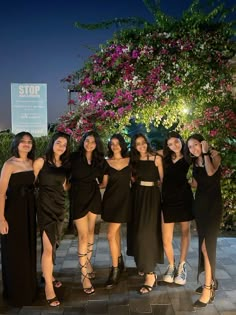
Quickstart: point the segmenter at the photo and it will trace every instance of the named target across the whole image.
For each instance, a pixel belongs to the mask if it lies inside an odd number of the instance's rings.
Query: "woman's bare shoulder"
[[[163,150],[161,149],[162,150],[157,150],[157,152],[156,152],[159,156],[163,157]]]

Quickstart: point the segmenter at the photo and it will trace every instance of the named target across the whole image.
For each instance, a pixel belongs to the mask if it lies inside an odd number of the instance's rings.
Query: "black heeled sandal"
[[[87,259],[86,257],[86,262],[83,264],[81,264],[80,259],[79,261],[81,273],[81,280],[83,288],[84,293],[88,295],[94,294],[95,292],[95,290],[91,283],[91,287],[87,288],[84,288],[83,283],[86,278],[90,280],[90,279],[87,272],[85,273],[87,274],[83,273],[82,269],[85,268],[87,271]],[[80,258],[85,257],[87,256],[87,252],[86,254],[78,254],[78,257]]]
[[[152,286],[145,284],[144,284],[140,287],[139,292],[141,295],[150,293],[153,290],[154,286],[157,286],[157,275],[153,272],[147,274],[151,275],[149,274],[154,275],[155,280],[154,281],[153,285]],[[142,290],[144,289],[145,291]]]
[[[204,285],[203,288],[204,290],[204,288],[211,291],[209,300],[207,301],[209,302],[204,302],[200,301],[200,299],[197,300],[193,305],[193,307],[198,308],[202,308],[206,307],[206,306],[214,301],[215,295],[214,289],[213,285],[207,286],[209,285]]]
[[[62,282],[56,279],[55,279],[51,282],[53,283],[53,287],[56,288],[60,288],[62,286]],[[45,283],[45,279],[43,275],[41,275],[40,283],[41,282],[43,285]]]
[[[47,299],[47,302],[50,307],[58,307],[60,304],[60,302],[56,296],[55,297],[51,299]],[[58,302],[58,304],[54,305],[51,304],[54,302]]]
[[[62,286],[62,282],[56,279],[53,281],[53,284],[54,288],[60,288]]]
[[[95,280],[96,274],[92,267],[91,262],[91,257],[90,260],[87,256],[87,263],[90,264],[90,265],[92,269],[92,271],[87,273],[88,274],[88,278],[93,280],[94,278]],[[92,251],[94,250],[89,248],[91,247],[95,244],[93,243],[88,243],[87,255],[88,254],[94,252]],[[91,255],[92,257],[92,254]]]
[[[215,279],[215,283],[212,279],[212,285],[214,289],[214,291],[217,291],[218,289],[218,281],[219,280]],[[203,294],[202,293],[204,286],[199,286],[195,291],[195,293],[199,294]]]

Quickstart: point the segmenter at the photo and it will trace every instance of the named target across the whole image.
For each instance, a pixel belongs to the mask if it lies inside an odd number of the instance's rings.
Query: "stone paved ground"
[[[60,307],[54,308],[47,306],[44,295],[43,287],[40,288],[37,300],[32,307],[15,308],[9,307],[0,296],[0,314],[12,314],[47,315],[52,314],[75,315],[145,315],[186,315],[190,314],[225,315],[236,315],[236,237],[221,237],[218,239],[217,256],[217,268],[216,275],[219,281],[219,290],[217,291],[215,301],[204,309],[196,311],[193,309],[192,304],[199,296],[193,293],[198,285],[196,281],[197,259],[197,250],[198,246],[196,234],[193,230],[191,243],[189,251],[187,264],[188,272],[188,280],[186,286],[166,285],[161,281],[161,276],[165,271],[166,265],[157,265],[156,272],[159,280],[158,285],[150,294],[142,296],[138,294],[137,290],[143,282],[143,278],[138,275],[132,257],[124,256],[127,269],[117,287],[111,290],[106,290],[103,286],[107,278],[109,271],[110,261],[108,244],[106,238],[106,230],[107,224],[103,222],[98,222],[99,232],[96,236],[96,244],[92,259],[96,270],[96,278],[93,283],[96,290],[95,294],[88,296],[84,294],[81,288],[77,254],[77,238],[72,234],[65,235],[57,252],[57,257],[55,269],[55,276],[63,282],[63,287],[57,290],[57,294],[62,302]],[[176,261],[178,261],[179,247],[179,241],[180,239],[178,229],[175,233],[174,245],[176,254]],[[123,226],[122,231],[123,254],[125,254],[125,226]],[[38,262],[38,276],[40,279],[40,265]],[[38,239],[38,253],[40,253],[40,242]],[[2,283],[0,277],[0,289],[2,292]]]

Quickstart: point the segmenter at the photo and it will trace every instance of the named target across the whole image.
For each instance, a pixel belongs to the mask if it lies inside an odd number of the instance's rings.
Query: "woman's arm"
[[[71,187],[71,184],[67,178],[63,184],[63,187],[65,191],[69,191]]]
[[[204,160],[206,172],[207,172],[208,176],[213,176],[215,174],[219,167],[221,163],[221,157],[218,155],[217,155],[211,160],[209,155],[204,155]]]
[[[190,178],[188,182],[192,189],[193,188],[197,188],[197,182],[193,176],[191,179]]]
[[[39,158],[35,160],[33,164],[33,168],[35,177],[35,181],[37,179],[38,175],[44,164],[44,160],[43,158]]]
[[[11,174],[13,173],[13,168],[11,163],[5,162],[5,163],[3,166],[0,179],[0,233],[3,234],[7,234],[9,230],[8,222],[6,221],[5,216],[5,207],[6,193],[8,186]]]
[[[209,148],[208,144],[205,140],[201,142],[202,146],[202,151],[205,167],[208,176],[212,176],[215,174],[219,167],[221,162],[221,158],[219,154],[215,154],[216,151],[213,151],[212,154],[209,152]],[[211,154],[211,158],[210,156]]]
[[[104,175],[103,178],[102,182],[99,184],[99,188],[102,189],[106,188],[108,181],[109,176],[108,175]]]
[[[163,167],[162,158],[160,156],[156,156],[155,161],[155,165],[157,166],[159,174],[161,184],[163,182],[163,178],[164,174]]]

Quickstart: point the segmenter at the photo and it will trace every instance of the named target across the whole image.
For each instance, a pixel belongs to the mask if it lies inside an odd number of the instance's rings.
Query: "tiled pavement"
[[[187,261],[188,277],[186,286],[166,285],[160,281],[163,274],[166,268],[166,264],[157,266],[156,271],[159,281],[158,285],[150,294],[141,296],[137,291],[143,282],[143,278],[137,274],[133,258],[125,255],[125,226],[122,227],[122,236],[123,253],[127,269],[124,273],[118,286],[112,290],[108,290],[103,287],[109,273],[110,259],[108,244],[106,238],[106,230],[107,224],[98,220],[97,226],[99,231],[96,235],[96,243],[94,253],[92,258],[96,272],[96,278],[93,282],[96,291],[94,295],[87,296],[83,292],[81,288],[77,254],[77,238],[72,234],[65,234],[57,253],[57,257],[55,269],[55,276],[63,282],[63,287],[57,290],[57,294],[62,302],[60,307],[53,308],[46,305],[43,289],[43,287],[40,288],[37,300],[32,307],[14,308],[7,306],[0,296],[0,314],[19,314],[46,315],[50,314],[79,315],[139,315],[143,314],[148,315],[186,315],[190,314],[225,315],[236,315],[236,237],[221,237],[218,239],[217,256],[217,268],[216,275],[219,282],[219,290],[217,291],[215,301],[204,309],[195,311],[191,305],[199,296],[193,293],[198,285],[196,281],[197,260],[197,250],[198,246],[196,232],[193,231],[192,238]],[[175,235],[174,244],[177,262],[178,260],[180,242],[179,232],[176,230]],[[38,262],[38,275],[40,278],[40,265]],[[40,243],[38,239],[38,251],[40,254]],[[0,289],[2,292],[2,284],[0,279]]]

